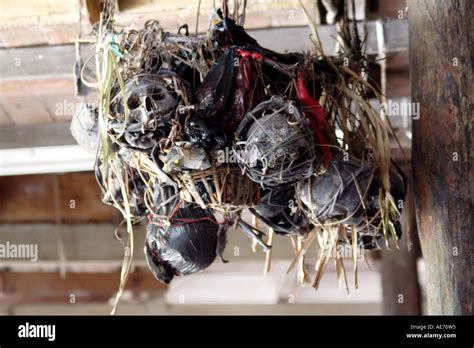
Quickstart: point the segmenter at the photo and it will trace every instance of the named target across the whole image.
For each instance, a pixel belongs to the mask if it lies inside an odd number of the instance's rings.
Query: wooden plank
[[[68,273],[65,278],[61,278],[60,273],[26,272],[21,273],[6,271],[0,273],[2,280],[1,296],[7,297],[9,304],[30,303],[50,303],[59,302],[73,304],[87,303],[93,301],[106,301],[113,297],[118,289],[120,277],[120,272],[117,270],[113,272],[101,273]],[[166,289],[166,285],[155,279],[151,272],[146,268],[138,268],[131,272],[126,287],[126,291],[137,292],[162,292]]]
[[[394,20],[385,20],[383,24],[384,35],[385,43],[389,47],[388,52],[394,52],[406,50],[409,47],[407,46],[408,40],[408,21],[403,19],[398,19]]]
[[[60,262],[58,247],[58,233],[61,237],[66,262],[85,261],[93,261],[100,264],[101,261],[116,261],[115,265],[120,265],[125,251],[123,244],[115,238],[114,231],[118,225],[109,223],[65,224],[61,225],[41,223],[33,224],[0,224],[0,243],[6,244],[7,240],[11,244],[37,245],[38,255],[38,262],[44,262],[49,261]],[[143,245],[145,236],[143,228],[135,227],[135,246],[134,253],[136,261],[144,261]],[[0,268],[11,267],[12,263],[28,264],[31,268],[35,268],[34,256],[32,262],[30,256],[24,259],[6,258],[0,259]],[[125,237],[125,233],[121,232],[121,237]]]
[[[366,20],[367,18],[367,11],[368,13],[367,4],[367,0],[354,0],[354,4],[355,16],[353,15],[352,8],[352,1],[349,6],[348,17],[349,21],[354,19],[358,21]]]
[[[4,97],[0,97],[0,104],[5,111],[11,116],[12,120],[16,125],[34,123],[48,123],[54,120],[48,108],[42,99],[37,96],[29,95],[27,98],[18,96],[16,97],[9,97],[8,99]]]
[[[15,48],[0,50],[0,60],[5,63],[0,66],[0,78],[5,79],[17,79],[21,77],[67,75],[72,73],[75,57],[75,51],[73,45],[61,45],[57,46],[47,46]],[[280,52],[291,51],[302,51],[311,49],[311,43],[309,39],[310,29],[306,26],[297,26],[293,28],[282,28],[255,30],[249,30],[249,34],[255,37],[261,45]],[[388,20],[383,22],[383,26],[387,41],[386,46],[387,52],[404,50],[408,48],[408,26],[406,20]],[[322,25],[317,28],[324,47],[329,55],[335,53],[335,38],[338,29],[333,25]],[[377,53],[379,49],[375,29],[375,21],[367,21],[368,39],[367,53],[372,54]],[[359,23],[359,28],[363,33],[363,24]],[[87,55],[86,51],[81,54]]]
[[[67,222],[84,222],[91,223],[96,222],[113,221],[118,222],[119,218],[119,212],[114,208],[101,202],[101,192],[99,188],[94,173],[80,173],[70,173],[58,176],[59,182],[61,220]]]
[[[56,44],[60,44],[67,43],[71,37],[75,37],[79,34],[80,10],[80,0],[68,0],[59,2],[52,0],[40,0],[33,2],[25,0],[11,1],[13,0],[2,0],[2,11],[0,11],[0,45],[3,47],[13,47],[33,45]]]
[[[76,109],[84,103],[81,100],[75,96],[73,91],[69,88],[69,94],[67,89],[65,93],[61,93],[50,95],[45,95],[41,97],[53,118],[57,122],[65,123],[71,121]]]
[[[0,107],[7,113],[13,124],[23,126],[23,125],[47,123],[54,121],[61,122],[69,122],[80,102],[74,95],[73,88],[73,79],[51,78],[52,79],[40,80],[36,79],[28,81],[24,80],[18,81],[0,82],[0,91],[9,91],[0,95]],[[7,139],[12,138],[15,134],[11,134]]]
[[[12,122],[14,124],[21,125],[47,123],[54,121],[59,122],[67,122],[71,120],[76,109],[81,102],[74,94],[74,79],[73,75],[60,75],[54,76],[34,77],[30,79],[24,77],[14,80],[10,79],[4,80],[0,80],[0,107]],[[0,113],[0,124],[2,119],[1,111]]]
[[[286,28],[279,28],[256,30],[250,30],[249,34],[257,39],[262,46],[281,52],[290,51],[306,51],[312,49],[311,43],[309,39],[310,33],[309,27]],[[385,52],[396,52],[408,49],[408,22],[405,20],[391,19],[393,20],[384,20],[381,22],[385,37]],[[336,54],[336,46],[337,28],[333,25],[321,25],[316,28],[326,54],[330,56]],[[379,44],[377,40],[376,27],[376,21],[369,21],[366,23],[367,33],[367,41],[366,52],[369,54],[377,54],[379,51]],[[364,33],[364,23],[358,23],[358,28],[360,33]]]
[[[0,50],[0,59],[3,63],[0,67],[0,105],[10,117],[15,124],[27,124],[69,120],[72,116],[68,114],[66,118],[56,114],[56,106],[58,102],[74,102],[75,81],[72,72],[75,59],[76,59],[73,45],[60,45],[17,48]],[[309,39],[310,31],[308,27],[298,27],[294,28],[284,28],[250,31],[253,36],[264,46],[280,52],[291,51],[310,51],[312,47]],[[337,34],[335,26],[320,26],[318,30],[327,54],[335,54],[336,47],[334,38]],[[388,37],[398,36],[406,39],[406,21],[387,21],[385,32]],[[375,31],[375,22],[368,22],[368,53],[377,53],[379,48]],[[394,46],[387,42],[387,50],[398,50],[407,46],[394,39]],[[84,56],[91,53],[84,46],[81,51]],[[406,83],[406,75],[400,82],[395,79],[395,83]],[[4,116],[2,123],[9,124]],[[24,96],[28,96],[28,103],[25,102]],[[392,84],[391,78],[388,84]],[[34,114],[30,110],[35,110]],[[33,94],[34,98],[30,98]]]
[[[72,38],[78,37],[80,32],[78,23],[79,19],[78,12],[64,16],[66,20],[67,16],[71,20],[61,23],[48,23],[49,18],[45,20],[42,20],[31,25],[21,26],[13,25],[0,28],[0,47],[15,47],[45,45],[57,45],[69,43]]]
[[[97,1],[70,0],[59,6],[50,0],[40,0],[35,2],[35,6],[26,6],[27,10],[23,12],[19,10],[22,2],[27,0],[21,0],[20,5],[15,5],[9,0],[3,11],[4,15],[0,17],[0,46],[5,47],[14,47],[47,44],[67,44],[71,38],[78,36],[80,29],[82,34],[90,32],[90,23],[97,21],[98,6],[102,5]],[[118,24],[141,26],[149,19],[158,19],[164,28],[175,33],[180,26],[187,23],[193,29],[195,25],[198,3],[186,1],[171,2],[161,1],[135,1],[120,1],[115,18]],[[251,28],[262,28],[278,26],[295,26],[308,24],[298,0],[274,0],[270,2],[249,1],[247,6],[246,27]],[[213,8],[213,1],[206,0],[201,2],[200,21],[200,28],[203,32],[208,27],[209,16]],[[314,2],[310,0],[303,0],[304,4],[310,13],[314,13]]]
[[[0,59],[6,63],[0,66],[0,106],[10,115],[10,119],[16,124],[28,124],[70,120],[72,115],[56,115],[56,105],[65,101],[74,103],[76,100],[74,95],[75,83],[72,69],[75,59],[74,47],[70,44],[60,46],[30,47],[0,50]],[[307,51],[313,49],[309,39],[310,31],[308,27],[296,27],[249,31],[262,45],[277,51]],[[320,26],[318,30],[327,54],[334,54],[336,49],[334,37],[337,33],[335,26]],[[385,32],[387,37],[397,36],[406,41],[407,28],[404,20],[394,20],[384,23]],[[406,95],[407,90],[404,86],[394,90],[393,86],[401,85],[405,86],[409,78],[406,74],[402,77],[398,74],[392,74],[388,73],[389,91],[394,91],[391,95],[397,96]],[[375,22],[368,22],[368,53],[377,53],[379,48],[375,31]],[[398,50],[408,47],[406,43],[400,46],[399,41],[394,39],[394,46],[387,42],[387,50]],[[38,96],[33,99],[35,113],[31,113],[31,108],[24,103],[24,97],[31,95]],[[84,46],[81,51],[84,59],[91,52]],[[3,123],[8,124],[7,120],[3,116]]]
[[[7,17],[1,20],[0,43],[3,47],[12,47],[48,44],[67,44],[71,38],[77,37],[79,33],[79,22],[86,22],[89,27],[89,16],[93,21],[97,19],[97,8],[87,4],[87,1],[71,0],[65,5],[60,7],[55,4],[52,11],[50,1],[40,0],[36,6],[40,8],[37,15],[31,15],[34,11],[30,8],[26,13],[20,13],[20,19],[15,17],[10,8],[3,11]],[[174,32],[182,25],[187,23],[193,33],[194,32],[197,10],[197,2],[192,4],[187,1],[170,2],[156,1],[120,1],[115,18],[119,25],[132,25],[136,28],[140,28],[148,20],[157,19],[165,29]],[[294,0],[275,0],[270,2],[248,1],[245,27],[249,30],[282,27],[290,27],[307,26],[307,19],[298,1]],[[386,35],[386,40],[393,43],[398,49],[406,48],[407,38],[405,34],[407,27],[405,22],[400,25],[406,27],[400,31],[397,21],[387,22]],[[208,19],[211,12],[213,1],[202,1],[199,24],[200,32],[204,32],[208,27]],[[315,2],[308,0],[302,1],[311,14],[315,14]],[[392,15],[393,19],[398,16],[398,12]],[[83,34],[89,31],[82,29]],[[46,9],[41,4],[46,3]],[[396,30],[391,30],[394,25]],[[81,8],[78,3],[82,3]]]
[[[4,79],[0,80],[0,95],[2,99],[2,104],[7,103],[6,98],[11,98],[29,96],[53,96],[60,95],[65,93],[71,96],[74,96],[74,78],[72,74],[67,74],[63,75],[59,74],[60,75],[27,76],[23,76],[13,79]]]
[[[0,186],[1,198],[0,221],[5,223],[11,221],[21,221],[24,219],[31,221],[54,221],[54,208],[53,201],[51,196],[52,192],[51,183],[50,179],[45,176],[25,176],[21,177],[0,177]]]
[[[10,28],[6,27],[0,28],[0,47],[24,46],[32,44],[33,45],[44,45],[48,43],[47,39],[43,32],[39,29],[37,25],[31,25],[17,28],[13,26]]]
[[[296,3],[296,5],[292,4],[278,8],[268,8],[268,3],[255,4],[255,7],[249,6],[246,13],[245,28],[249,30],[283,27],[287,27],[306,26],[308,22],[301,7]],[[195,32],[197,8],[192,9],[163,11],[150,10],[130,11],[120,12],[115,15],[117,25],[133,26],[135,28],[140,28],[147,20],[159,20],[163,28],[171,32],[176,33],[179,27],[184,24],[188,24],[190,32],[194,34]],[[202,7],[199,19],[199,33],[203,33],[207,30],[209,23],[210,7]],[[312,6],[307,4],[307,8],[311,11]]]
[[[77,143],[70,133],[70,123],[50,123],[48,124],[42,124],[0,127],[0,149],[21,148],[39,147],[61,145],[73,145]]]
[[[429,2],[416,0],[409,0],[410,42],[410,54],[412,86],[412,99],[421,105],[421,118],[413,123],[413,162],[415,198],[418,228],[427,274],[428,313],[439,315],[473,315],[472,305],[474,269],[472,263],[474,239],[473,228],[473,198],[474,178],[472,165],[474,161],[472,122],[474,90],[472,53],[474,18],[468,14],[474,12],[474,2],[466,0]]]
[[[2,0],[0,16],[0,23],[8,23],[8,21],[20,18],[33,18],[39,16],[48,16],[56,14],[61,14],[78,11],[79,9],[79,1],[75,0],[64,0],[60,2],[53,0],[38,0],[34,2],[26,0]]]
[[[114,232],[118,225],[118,223],[84,223],[64,224],[59,227],[52,223],[18,223],[0,224],[0,243],[9,242],[19,244],[38,244],[38,262],[32,262],[28,259],[0,259],[0,269],[12,269],[20,271],[57,271],[60,264],[58,250],[56,229],[60,229],[66,257],[66,268],[76,272],[104,272],[121,267],[124,254],[124,246],[115,238]],[[260,262],[263,271],[265,255],[261,250],[253,251],[250,239],[238,230],[230,228],[227,235],[228,241],[224,255],[231,263],[251,259]],[[273,252],[274,260],[287,260],[289,265],[294,255],[294,250],[288,238],[281,237],[275,241]],[[134,264],[138,266],[146,265],[143,250],[145,235],[145,226],[135,226],[134,231],[135,240],[134,259]],[[316,256],[316,247],[308,252],[309,258]],[[126,235],[124,230],[120,230],[120,235],[123,239]],[[249,214],[245,213],[244,219],[249,219]],[[214,261],[218,264],[222,263],[218,258]]]
[[[115,17],[118,22],[125,18],[129,18],[133,20],[133,16],[138,19],[140,14],[149,14],[155,19],[159,20],[162,25],[167,26],[174,31],[183,24],[188,23],[190,27],[194,27],[196,16],[198,9],[198,2],[190,2],[186,0],[180,0],[171,2],[160,0],[151,1],[145,0],[120,0],[118,3],[118,10]],[[260,1],[251,0],[247,2],[245,26],[250,29],[255,28],[264,28],[273,22],[278,21],[278,25],[291,26],[303,25],[307,23],[306,18],[300,4],[299,0],[282,0]],[[210,14],[215,10],[213,8],[214,0],[202,0],[200,6],[200,16],[202,19],[203,29],[207,28]],[[314,9],[314,1],[308,0],[302,0],[303,4],[311,14]],[[231,13],[234,7],[230,1],[229,7]],[[215,2],[216,8],[220,8],[222,4]],[[174,22],[179,19],[179,22]]]
[[[60,45],[69,43],[71,39],[77,38],[80,34],[79,25],[78,26],[79,18],[78,14],[74,13],[72,17],[73,17],[73,24],[69,23],[49,24],[41,24],[41,29],[45,35],[48,45]],[[32,43],[28,42],[27,44],[29,45]],[[19,43],[15,42],[16,46]],[[87,33],[91,31],[87,31]]]
[[[116,221],[118,214],[115,209],[102,203],[100,190],[92,173],[83,172],[81,173],[70,173],[62,175],[32,175],[0,177],[0,194],[1,198],[0,207],[0,222],[5,223],[40,222],[56,222],[55,208],[53,192],[54,176],[59,179],[59,199],[58,206],[61,222],[97,222]]]
[[[13,122],[8,114],[2,106],[0,103],[0,126],[11,125],[13,124]]]
[[[56,76],[66,74],[72,74],[75,60],[75,50],[73,45],[60,45],[56,46],[42,46],[15,48],[4,49],[0,50],[0,60],[2,63],[0,66],[0,76],[2,80],[12,78],[17,79],[21,77],[46,76]]]
[[[97,260],[87,259],[89,260],[67,260],[63,263],[58,259],[54,260],[31,262],[28,260],[3,260],[0,265],[0,270],[6,270],[19,273],[36,272],[45,272],[54,273],[65,269],[65,273],[107,273],[116,271],[121,269],[123,263],[123,259]],[[148,267],[145,259],[138,258],[134,260],[132,268],[141,267]]]

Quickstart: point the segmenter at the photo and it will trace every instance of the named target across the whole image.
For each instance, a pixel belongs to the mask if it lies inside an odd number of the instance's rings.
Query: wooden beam
[[[12,125],[13,123],[13,122],[10,115],[8,114],[2,105],[0,105],[0,126],[2,127],[6,125]]]
[[[461,315],[473,315],[472,307],[474,268],[472,264],[474,239],[473,228],[473,198],[474,178],[472,165],[474,161],[474,134],[472,130],[473,98],[473,64],[472,55],[474,38],[473,34],[474,20],[470,13],[474,13],[474,3],[468,0],[450,1],[431,1],[409,0],[411,78],[412,82],[412,99],[421,105],[421,118],[413,123],[413,169],[418,229],[427,272],[428,314]]]
[[[74,45],[59,45],[57,46],[43,46],[12,48],[0,50],[0,102],[0,124],[31,124],[69,121],[71,117],[70,113],[65,114],[56,110],[65,103],[72,104],[80,101],[75,98],[75,81],[73,73],[73,68],[76,58]],[[280,52],[293,51],[309,51],[313,49],[309,38],[310,34],[310,28],[306,27],[281,28],[258,30],[252,30],[248,32],[259,41],[261,45]],[[387,41],[385,47],[387,51],[397,51],[407,48],[407,23],[403,20],[393,20],[382,23],[383,32]],[[336,52],[336,42],[337,28],[332,25],[318,26],[318,31],[326,53],[333,56]],[[372,54],[378,52],[380,48],[376,31],[376,22],[372,21],[367,23],[368,34],[367,43],[367,53]],[[88,47],[82,46],[81,53],[83,63],[92,53]],[[94,90],[89,90],[89,97],[93,97]],[[361,22],[358,28],[362,31],[363,27]],[[35,112],[31,112],[33,104]],[[94,68],[92,63],[89,68]]]
[[[34,95],[22,95],[24,96],[9,97],[11,98],[0,97],[0,102],[3,109],[10,117],[16,125],[29,124],[29,123],[44,124],[53,122],[54,119],[51,113],[43,99]]]
[[[135,28],[142,26],[148,20],[159,20],[161,25],[167,30],[175,33],[182,24],[188,24],[191,32],[195,33],[196,17],[198,10],[198,2],[190,2],[186,0],[180,0],[171,2],[165,1],[120,0],[118,3],[118,10],[115,15],[115,19],[118,24],[125,25],[133,24]],[[307,24],[307,20],[303,10],[298,0],[276,0],[264,2],[256,1],[248,1],[246,12],[245,27],[249,29],[281,27],[279,26],[290,27],[299,26]],[[203,0],[201,4],[199,20],[199,32],[204,32],[209,27],[209,17],[213,11],[213,0]],[[315,2],[310,0],[303,0],[302,2],[310,14],[314,15],[315,7]],[[220,8],[221,4],[216,2],[216,8]]]
[[[68,43],[70,39],[78,36],[81,31],[81,22],[87,22],[88,27],[82,24],[82,32],[86,33],[90,31],[90,27],[87,16],[81,15],[81,0],[66,0],[59,2],[52,0],[38,0],[34,2],[26,0],[3,0],[1,4],[0,21],[0,47],[13,47],[39,45],[51,45]]]
[[[103,261],[110,265],[115,265],[115,270],[120,268],[126,250],[121,242],[117,240],[114,233],[118,224],[107,223],[93,224],[43,224],[37,223],[33,224],[0,224],[0,243],[4,245],[28,245],[37,246],[37,262],[32,253],[23,258],[0,258],[0,268],[5,269],[13,267],[15,263],[24,265],[23,270],[30,270],[39,269],[42,262],[56,263],[56,269],[61,266],[66,270],[68,261],[75,263],[85,261],[99,263]],[[135,246],[134,253],[136,261],[144,261],[143,247],[145,238],[144,229],[136,227],[134,231],[135,239]],[[120,231],[120,237],[126,238],[125,231]],[[61,262],[62,252],[64,256],[64,263]]]
[[[31,262],[29,258],[21,259],[0,259],[0,269],[10,269],[20,271],[57,271],[60,265],[73,272],[102,272],[119,269],[122,263],[125,250],[123,244],[115,238],[114,233],[118,223],[82,223],[57,225],[50,223],[20,223],[0,224],[0,245],[8,242],[18,244],[38,245],[38,262]],[[259,260],[263,271],[265,255],[261,250],[253,251],[250,239],[238,230],[232,228],[227,232],[228,242],[223,256],[231,263],[249,259]],[[276,239],[273,250],[273,260],[286,260],[289,264],[294,256],[294,250],[288,238],[281,237]],[[134,231],[135,244],[134,255],[134,263],[137,267],[146,265],[143,250],[145,235],[145,226],[135,226]],[[61,238],[66,261],[66,265],[61,265],[58,250],[58,234]],[[316,256],[316,249],[308,251],[308,257]],[[121,238],[126,238],[126,232],[122,229],[120,233]],[[249,220],[249,214],[245,213],[244,218]],[[214,262],[221,263],[218,257]]]
[[[74,78],[72,74],[56,74],[37,76],[32,74],[9,79],[0,79],[0,93],[2,105],[6,106],[14,100],[13,98],[29,96],[36,97],[46,97],[58,95],[63,95],[66,97],[74,97]],[[29,101],[24,99],[23,102]]]
[[[0,290],[0,297],[5,298],[10,304],[27,303],[47,303],[56,302],[74,305],[74,304],[86,303],[94,301],[106,301],[113,297],[118,289],[120,278],[120,270],[113,271],[115,272],[99,273],[67,273],[66,277],[62,278],[58,272],[53,273],[35,272],[22,272],[22,273],[6,271],[0,273],[2,284]],[[146,268],[136,268],[130,275],[126,287],[126,291],[137,292],[162,292],[166,289],[166,285],[156,280],[151,272]]]
[[[0,270],[5,270],[17,273],[39,272],[48,273],[55,273],[63,271],[67,274],[70,273],[108,273],[117,271],[121,269],[123,263],[123,259],[97,260],[66,260],[67,262],[63,263],[59,260],[39,261],[33,263],[28,260],[3,260],[0,264]],[[133,263],[132,269],[139,267],[147,267],[147,264],[144,258],[137,257]]]
[[[22,77],[26,77],[30,78],[36,76],[55,76],[67,74],[72,74],[75,60],[75,50],[73,45],[69,44],[70,45],[41,46],[14,48],[4,49],[0,50],[0,60],[2,63],[0,66],[0,76],[2,80],[13,79],[18,79]]]
[[[3,0],[0,15],[0,47],[11,47],[53,44],[65,44],[80,34],[85,35],[91,31],[91,24],[98,22],[98,15],[102,7],[102,1],[96,0],[67,0],[58,5],[55,0],[38,0],[33,4],[27,0]],[[179,26],[187,23],[193,33],[195,28],[198,3],[186,0],[169,2],[165,0],[143,1],[137,1],[119,0],[115,15],[115,19],[118,25],[141,27],[147,20],[154,19],[159,20],[162,26],[171,32],[176,32]],[[301,26],[308,22],[298,0],[274,0],[270,2],[249,1],[246,13],[246,28],[265,28],[279,26]],[[199,21],[200,32],[207,30],[209,23],[209,16],[213,10],[213,0],[205,0],[201,2]],[[315,2],[311,0],[302,0],[310,15],[314,15]]]
[[[77,143],[70,133],[70,123],[50,123],[48,124],[22,125],[0,127],[0,149],[24,148],[50,146],[67,145],[73,145]]]
[[[49,77],[72,74],[75,60],[75,50],[73,45],[59,45],[55,46],[45,46],[14,48],[0,50],[0,59],[3,63],[0,67],[0,76],[2,80],[13,79],[18,79],[22,77],[43,76]],[[309,37],[310,31],[309,26],[296,26],[298,27],[249,30],[249,34],[257,39],[262,46],[281,52],[290,51],[303,51],[312,49]],[[408,49],[408,22],[404,20],[387,20],[382,23],[386,44],[386,52],[396,52]],[[335,54],[337,28],[333,25],[320,25],[317,31],[328,56]],[[367,21],[367,28],[368,35],[367,42],[367,54],[376,54],[379,50],[376,29],[376,21]],[[86,58],[93,53],[89,50],[84,50],[80,52]],[[359,22],[359,30],[363,33],[363,24]]]
[[[58,219],[64,223],[103,222],[118,221],[118,212],[113,208],[101,202],[101,193],[95,179],[94,174],[90,173],[71,173],[60,175],[38,175],[6,176],[0,177],[0,194],[1,198],[0,221],[4,223],[47,222],[54,222]],[[58,201],[56,207],[54,193],[55,177],[58,182]],[[13,230],[17,228],[10,226]]]

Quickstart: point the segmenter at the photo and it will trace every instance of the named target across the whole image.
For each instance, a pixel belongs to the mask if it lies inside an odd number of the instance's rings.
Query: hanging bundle
[[[162,225],[152,221],[147,227],[145,250],[146,259],[150,269],[157,279],[168,284],[174,276],[179,276],[196,273],[201,271],[208,267],[214,260],[218,252],[218,247],[219,243],[225,243],[224,231],[220,228],[211,212],[192,205],[189,205],[176,209],[169,221],[170,225]]]
[[[89,152],[93,153],[96,151],[98,138],[98,110],[87,104],[81,104],[76,110],[72,118],[70,129],[72,135],[80,146]]]
[[[313,136],[308,126],[307,121],[293,104],[279,97],[274,97],[269,100],[260,104],[246,115],[236,132],[235,137],[234,148],[240,165],[244,172],[254,181],[265,187],[275,187],[287,184],[291,184],[308,177],[313,173],[313,165],[316,159]]]
[[[88,86],[97,88],[99,93],[98,109],[87,108],[73,118],[72,131],[79,143],[89,148],[96,146],[96,174],[105,202],[119,209],[127,223],[127,246],[133,251],[133,225],[148,220],[145,255],[151,270],[159,280],[168,283],[175,277],[198,272],[207,268],[224,249],[226,229],[233,224],[266,251],[268,263],[274,232],[291,240],[296,255],[289,269],[299,268],[299,282],[309,281],[303,257],[314,240],[319,241],[316,275],[313,284],[316,288],[333,250],[340,245],[352,246],[356,261],[361,249],[377,249],[391,238],[397,241],[401,234],[399,220],[405,194],[404,174],[391,162],[389,147],[390,128],[368,102],[369,95],[380,97],[379,91],[364,78],[368,63],[355,24],[352,29],[344,15],[340,24],[341,53],[335,57],[325,56],[317,38],[316,28],[311,24],[317,54],[277,53],[260,46],[243,28],[243,15],[230,16],[226,1],[213,19],[208,36],[189,36],[186,29],[174,34],[164,31],[157,21],[148,21],[142,30],[114,30],[112,1],[107,0],[101,22],[95,27],[96,41],[97,83],[83,82]],[[117,301],[125,286],[133,255],[128,255],[124,261]],[[256,223],[249,224],[241,218],[243,209],[250,209]],[[335,257],[339,276],[345,272],[341,257]],[[262,227],[266,225],[269,230],[268,238]]]
[[[306,214],[314,225],[324,226],[342,224],[347,231],[348,236],[342,239],[352,246],[352,225],[359,235],[358,244],[366,249],[380,248],[384,235],[382,225],[380,210],[379,194],[382,189],[382,184],[379,178],[379,170],[366,163],[352,159],[344,160],[342,156],[338,156],[331,163],[325,173],[312,177],[298,184],[297,196]],[[404,180],[395,167],[391,171],[391,193],[396,201],[403,201],[405,194]],[[392,219],[398,238],[401,233],[397,215]]]

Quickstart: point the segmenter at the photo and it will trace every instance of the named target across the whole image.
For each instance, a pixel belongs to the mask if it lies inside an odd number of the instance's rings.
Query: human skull
[[[261,103],[246,115],[237,129],[234,144],[234,149],[237,155],[239,164],[249,178],[267,188],[274,188],[279,186],[291,184],[308,177],[313,173],[313,163],[316,157],[313,136],[307,121],[294,105],[280,97],[273,97],[269,100]]]
[[[171,118],[178,103],[177,99],[174,93],[167,85],[166,81],[157,75],[147,74],[140,74],[132,77],[125,83],[124,94],[119,90],[112,102],[112,111],[115,117],[115,121],[110,123],[112,128],[116,133],[120,133],[124,126],[125,118],[125,101],[129,111],[129,117],[124,135],[126,142],[135,147],[143,149],[149,149],[154,145],[155,140],[167,135],[169,130]]]

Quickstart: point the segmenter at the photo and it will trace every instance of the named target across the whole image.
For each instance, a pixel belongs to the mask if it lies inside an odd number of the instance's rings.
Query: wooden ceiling
[[[75,104],[79,102],[75,95],[75,80],[73,69],[76,58],[76,52],[71,40],[78,37],[86,38],[91,29],[91,23],[97,20],[102,4],[99,0],[38,0],[34,2],[26,0],[1,0],[0,8],[0,127],[23,126],[42,124],[61,123],[65,124],[69,122],[74,112]],[[311,48],[309,40],[309,31],[306,18],[298,0],[282,0],[260,1],[252,0],[247,3],[246,26],[260,42],[277,50],[306,50]],[[165,0],[118,0],[115,17],[117,24],[131,25],[139,29],[148,19],[159,19],[162,26],[174,33],[181,24],[188,23],[192,33],[195,27],[198,1],[177,0],[172,2]],[[386,23],[387,36],[396,51],[406,48],[407,34],[408,30],[404,21],[393,20]],[[407,58],[403,63],[403,76],[399,74],[400,70],[395,71],[394,89],[398,92],[393,96],[408,95]],[[210,14],[213,8],[213,0],[202,0],[199,19],[200,31],[206,30]],[[335,26],[321,27],[328,45],[334,45]],[[398,8],[404,9],[403,1],[397,1],[389,6],[391,10],[385,10],[395,18]],[[316,13],[315,0],[304,0],[303,3],[312,15]],[[90,48],[83,46],[80,52],[82,62],[93,53]],[[369,45],[377,49],[376,35],[369,35]]]
[[[33,2],[26,0],[1,0],[0,8],[0,126],[22,125],[61,122],[69,122],[74,110],[70,108],[76,102],[73,69],[76,58],[75,50],[71,40],[79,37],[86,38],[91,29],[91,23],[97,21],[102,4],[100,0],[38,0]],[[171,2],[164,0],[118,0],[115,17],[117,24],[132,25],[138,29],[149,19],[159,19],[162,26],[168,30],[175,32],[183,23],[189,23],[191,28],[195,28],[198,2],[181,0]],[[246,26],[250,29],[306,25],[306,18],[297,0],[274,0],[270,2],[248,1]],[[213,0],[202,0],[199,19],[200,31],[206,30],[213,5]],[[310,11],[314,10],[313,1],[302,1]],[[86,58],[92,54],[87,48],[82,48],[81,55]]]

